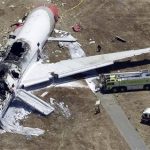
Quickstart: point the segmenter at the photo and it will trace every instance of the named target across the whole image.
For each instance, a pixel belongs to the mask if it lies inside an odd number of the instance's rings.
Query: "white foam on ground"
[[[73,82],[69,82],[60,84],[55,84],[57,85],[52,84],[52,86],[58,87],[62,87],[75,88],[88,88],[88,86],[83,83],[82,83],[78,81],[71,81]]]
[[[20,120],[27,118],[27,117],[32,111],[27,105],[22,102],[17,101],[15,100],[11,105],[4,116],[1,121],[3,129],[8,132],[21,134],[26,135],[38,136],[44,133],[44,130],[43,130],[36,128],[22,127],[24,126],[20,125]],[[0,132],[0,133],[4,133],[2,132]]]

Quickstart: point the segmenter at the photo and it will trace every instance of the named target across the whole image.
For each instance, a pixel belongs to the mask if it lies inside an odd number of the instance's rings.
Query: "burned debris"
[[[0,101],[4,101],[6,99],[6,95],[9,90],[8,86],[4,80],[0,80]]]
[[[11,73],[13,77],[18,79],[19,77],[19,73],[14,70],[12,70]]]
[[[6,95],[9,90],[8,85],[5,81],[5,79],[9,69],[8,65],[4,64],[0,64],[0,101],[4,101],[6,97]]]
[[[0,65],[0,101],[4,101],[6,98],[8,94],[12,94],[12,90],[14,83],[15,79],[18,78],[19,78],[20,74],[18,66],[16,66],[16,65],[4,62],[3,61]]]
[[[0,66],[0,79],[3,79],[8,71],[9,71],[9,65],[4,63],[1,63]]]

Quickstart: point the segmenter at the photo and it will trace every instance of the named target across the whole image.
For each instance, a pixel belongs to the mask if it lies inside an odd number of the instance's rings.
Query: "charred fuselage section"
[[[19,80],[20,76],[21,68],[20,69],[21,60],[25,58],[24,57],[28,51],[29,49],[29,44],[23,41],[19,40],[15,42],[10,46],[10,45],[7,47],[7,51],[5,57],[1,63],[0,66],[0,101],[4,101],[7,97],[8,94],[12,94],[15,87],[16,86],[15,83]]]
[[[28,52],[29,48],[29,47],[28,43],[27,43],[23,41],[16,41],[16,43],[15,41],[11,47],[9,47],[7,57],[6,55],[5,61],[14,62],[18,63],[22,60],[20,59],[23,59],[24,55]]]
[[[1,64],[0,65],[0,102],[4,101],[6,99],[7,93],[11,92],[10,91],[10,90],[6,81],[7,73],[8,75],[10,66],[7,64],[3,63]]]

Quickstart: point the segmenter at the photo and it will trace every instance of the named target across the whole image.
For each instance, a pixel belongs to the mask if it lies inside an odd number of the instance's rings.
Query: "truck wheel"
[[[145,85],[144,88],[144,90],[150,90],[150,85]]]
[[[121,87],[120,90],[120,92],[126,92],[127,90],[127,88],[125,87]]]
[[[118,92],[118,88],[114,87],[114,89],[113,87],[111,91],[114,93],[117,93]]]

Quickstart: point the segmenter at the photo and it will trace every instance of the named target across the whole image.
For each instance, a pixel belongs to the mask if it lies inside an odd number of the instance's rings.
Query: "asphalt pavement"
[[[99,92],[97,93],[96,94],[97,98],[101,100],[101,103],[104,108],[111,118],[115,125],[118,129],[121,134],[124,138],[127,143],[131,149],[132,150],[149,150],[145,144],[143,140],[133,126],[129,121],[127,117],[122,109],[117,102],[114,96],[115,95],[109,94],[104,94],[104,95]]]

